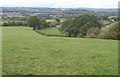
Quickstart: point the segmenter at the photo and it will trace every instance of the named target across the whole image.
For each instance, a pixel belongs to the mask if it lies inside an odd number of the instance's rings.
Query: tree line
[[[99,21],[101,21],[99,16],[94,15],[90,14],[84,14],[77,17],[73,18],[71,18],[68,19],[62,23],[60,23],[60,19],[56,19],[57,24],[53,23],[49,23],[45,21],[47,20],[43,19],[40,19],[36,16],[31,16],[28,18],[26,23],[21,23],[17,22],[17,24],[14,22],[11,23],[11,25],[27,25],[34,28],[32,29],[34,30],[38,29],[37,30],[43,29],[49,27],[53,27],[51,26],[55,27],[57,25],[61,26],[59,27],[59,31],[69,37],[75,37],[90,38],[96,38],[111,39],[116,39],[116,40],[120,39],[120,27],[117,25],[120,23],[116,22],[116,23],[111,25],[111,26],[103,28],[103,24]],[[7,24],[5,23],[3,24],[7,26]],[[105,18],[107,17],[102,17]]]
[[[109,39],[113,39],[117,40],[120,39],[120,27],[118,25],[119,23],[117,22],[113,24],[108,27],[103,28],[103,24],[100,22],[99,17],[95,15],[85,14],[83,15],[81,15],[73,19],[66,20],[59,29],[60,31],[66,34],[70,37],[82,37],[87,38],[85,37],[90,38],[98,38]]]
[[[116,39],[116,40],[120,39],[119,34],[120,36],[120,27],[118,27],[118,24],[120,23],[117,22],[109,27],[107,29],[107,27],[103,29],[103,25],[100,21],[100,20],[99,16],[88,14],[84,14],[82,15],[81,15],[77,17],[69,19],[63,22],[59,28],[59,31],[69,37],[75,37],[90,38],[96,38],[111,39]],[[37,16],[33,16],[31,17],[27,20],[27,24],[31,27],[33,27],[33,30],[37,29],[41,29],[49,27],[49,24],[44,20],[43,19],[39,21],[39,18],[35,17]],[[57,21],[59,21],[58,18]]]

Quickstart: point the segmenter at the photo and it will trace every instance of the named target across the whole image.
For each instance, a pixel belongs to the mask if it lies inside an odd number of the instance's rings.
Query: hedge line
[[[39,31],[41,30],[35,30],[36,32],[42,35],[46,36],[50,36],[63,37],[68,37],[68,36],[61,34],[49,34],[42,32]]]

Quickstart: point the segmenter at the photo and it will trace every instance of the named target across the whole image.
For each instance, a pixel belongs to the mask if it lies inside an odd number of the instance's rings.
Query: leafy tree
[[[3,25],[4,26],[8,26],[8,23],[4,22]]]
[[[54,22],[50,22],[49,25],[49,27],[56,27],[56,23]]]
[[[101,16],[101,19],[104,20],[108,20],[108,16]]]
[[[28,26],[33,27],[33,30],[38,29],[40,29],[40,22],[39,18],[36,17],[38,16],[32,16],[28,18],[27,23]]]
[[[40,27],[41,29],[44,28],[48,27],[49,25],[46,21],[45,19],[41,19],[40,22]]]
[[[99,23],[98,18],[98,17],[94,15],[85,14],[83,15],[79,15],[81,16],[74,18],[76,19],[71,19],[64,22],[63,23],[63,24],[60,30],[66,33],[70,36],[75,36],[79,35],[80,37],[84,37],[89,29],[92,28],[101,28],[102,25]]]
[[[60,22],[60,19],[57,18],[56,21],[59,22]]]
[[[55,23],[57,24],[55,25],[60,25],[60,21],[62,21],[58,18],[57,18]]]
[[[73,26],[73,19],[69,19],[65,21],[64,20],[63,25],[58,29],[65,34],[68,34],[69,38],[70,37],[75,34],[73,32],[74,28],[72,28]]]

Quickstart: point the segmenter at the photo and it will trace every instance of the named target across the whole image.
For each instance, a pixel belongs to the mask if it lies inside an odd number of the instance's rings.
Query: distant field
[[[119,16],[110,16],[107,18],[117,18]]]
[[[40,30],[42,32],[48,34],[60,34],[60,30],[59,32],[58,28],[49,28]]]
[[[47,19],[46,22],[55,22],[55,19]]]
[[[68,19],[64,18],[61,18],[61,22],[63,22]]]
[[[47,19],[46,22],[55,22],[55,19]],[[66,19],[67,18],[62,18],[61,17],[60,22],[64,22]]]
[[[50,75],[117,75],[118,73],[118,41],[112,40],[91,39],[74,38],[58,37],[51,37],[43,36],[39,34],[32,30],[32,28],[26,27],[3,27],[3,38],[2,49],[3,49],[2,53],[3,61],[3,72],[2,70],[3,75]]]
[[[9,22],[14,22],[12,21],[17,22],[26,22],[26,20],[3,20],[1,21],[0,22],[0,23]],[[55,19],[46,19],[46,22],[55,22]],[[67,19],[65,18],[61,18],[60,21],[63,22]]]

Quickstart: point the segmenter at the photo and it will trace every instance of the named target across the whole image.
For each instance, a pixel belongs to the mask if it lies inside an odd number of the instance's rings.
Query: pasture
[[[32,28],[26,27],[3,27],[2,46],[2,54],[3,60],[2,58],[3,65],[3,69],[2,71],[3,75],[117,75],[118,73],[118,41],[114,40],[93,39],[85,38],[78,38],[58,37],[49,37],[41,35],[32,30]]]
[[[53,19],[46,19],[46,22],[55,22],[57,20]],[[64,22],[66,19],[67,18],[60,18],[60,22]]]
[[[48,28],[46,29],[39,30],[43,33],[50,34],[61,34],[61,32],[57,29],[59,28]]]

